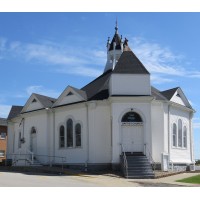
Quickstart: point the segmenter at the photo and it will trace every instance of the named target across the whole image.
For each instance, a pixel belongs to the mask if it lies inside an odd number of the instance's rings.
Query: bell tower
[[[108,37],[107,44],[107,60],[106,65],[104,71],[104,73],[110,70],[113,70],[119,59],[123,51],[123,45],[122,36],[120,37],[118,33],[118,24],[116,20],[115,33],[111,42],[110,41],[110,37]]]

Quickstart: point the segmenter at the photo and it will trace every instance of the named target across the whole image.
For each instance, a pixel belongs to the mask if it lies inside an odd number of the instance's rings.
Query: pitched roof
[[[53,104],[53,102],[54,104],[56,100],[57,99],[53,98],[46,96],[34,93],[33,93],[38,99],[45,108],[48,108],[52,106]]]
[[[3,126],[7,126],[7,119],[5,118],[0,118],[0,125]]]
[[[93,81],[88,84],[82,88],[80,89],[86,92],[89,101],[90,100],[100,100],[107,99],[109,97],[108,88],[108,84],[110,77],[112,73],[112,70],[110,70],[104,73]]]
[[[70,86],[73,90],[79,94],[83,99],[87,100],[87,95],[85,91],[78,89],[74,87]]]
[[[149,74],[149,73],[142,63],[140,61],[132,51],[124,51],[120,57],[113,71],[114,74],[145,74]]]
[[[170,100],[179,87],[175,87],[177,88],[174,88],[167,90],[161,92],[161,94],[165,96],[168,100]]]
[[[159,90],[154,87],[151,87],[151,92],[153,97],[154,96],[156,100],[168,100]]]
[[[121,39],[118,33],[115,33],[115,34],[111,42],[110,46],[109,51],[113,50],[113,45],[115,41],[116,45],[115,49],[121,50]]]
[[[7,119],[9,120],[18,116],[23,108],[23,106],[12,106]]]

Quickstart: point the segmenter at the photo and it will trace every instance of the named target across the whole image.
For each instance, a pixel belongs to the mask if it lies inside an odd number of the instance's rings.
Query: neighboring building
[[[1,162],[6,159],[6,155],[7,143],[7,120],[4,118],[0,118],[0,162]]]
[[[56,164],[61,163],[61,159],[53,156],[62,156],[66,157],[66,165],[77,166],[83,166],[89,169],[99,169],[111,167],[117,170],[120,166],[120,155],[128,156],[132,155],[143,154],[152,162],[152,158],[157,163],[157,167],[162,167],[163,170],[168,170],[170,166],[174,166],[179,169],[185,169],[186,166],[194,163],[193,144],[192,118],[194,111],[185,95],[179,87],[165,91],[161,91],[151,86],[150,78],[150,74],[145,67],[131,50],[128,44],[128,39],[122,40],[118,33],[118,28],[116,25],[114,36],[111,42],[108,39],[107,46],[107,62],[103,74],[82,88],[78,89],[69,85],[57,99],[33,93],[23,107],[12,107],[11,111],[8,118],[8,131],[9,135],[8,148],[9,154],[23,152],[32,152],[36,160],[43,164],[48,164],[50,159]],[[14,164],[18,165],[22,165],[21,159],[15,159]]]

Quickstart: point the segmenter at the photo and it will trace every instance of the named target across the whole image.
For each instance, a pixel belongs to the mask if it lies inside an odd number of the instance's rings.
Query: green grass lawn
[[[195,175],[197,176],[194,176],[187,178],[175,181],[177,182],[190,183],[196,184],[200,184],[200,175]]]

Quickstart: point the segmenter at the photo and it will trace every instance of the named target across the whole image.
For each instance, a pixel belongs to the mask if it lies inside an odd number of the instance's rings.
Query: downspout
[[[170,162],[171,158],[170,160],[171,156],[170,152],[171,153],[170,145],[171,147],[171,141],[170,126],[170,109],[171,107],[169,103],[168,105],[168,160],[169,158],[168,162]]]
[[[190,149],[191,163],[193,163],[194,162],[193,157],[193,140],[192,125],[192,121],[193,113],[191,112],[189,116],[189,124],[190,138]]]
[[[86,113],[87,127],[87,131],[86,129],[87,135],[87,140],[86,144],[87,148],[87,156],[85,164],[85,171],[89,170],[88,169],[89,155],[89,110],[87,102],[86,105]]]
[[[52,109],[53,117],[53,153],[54,159],[53,159],[55,163],[55,138],[56,140],[55,135],[55,111],[56,110]]]

